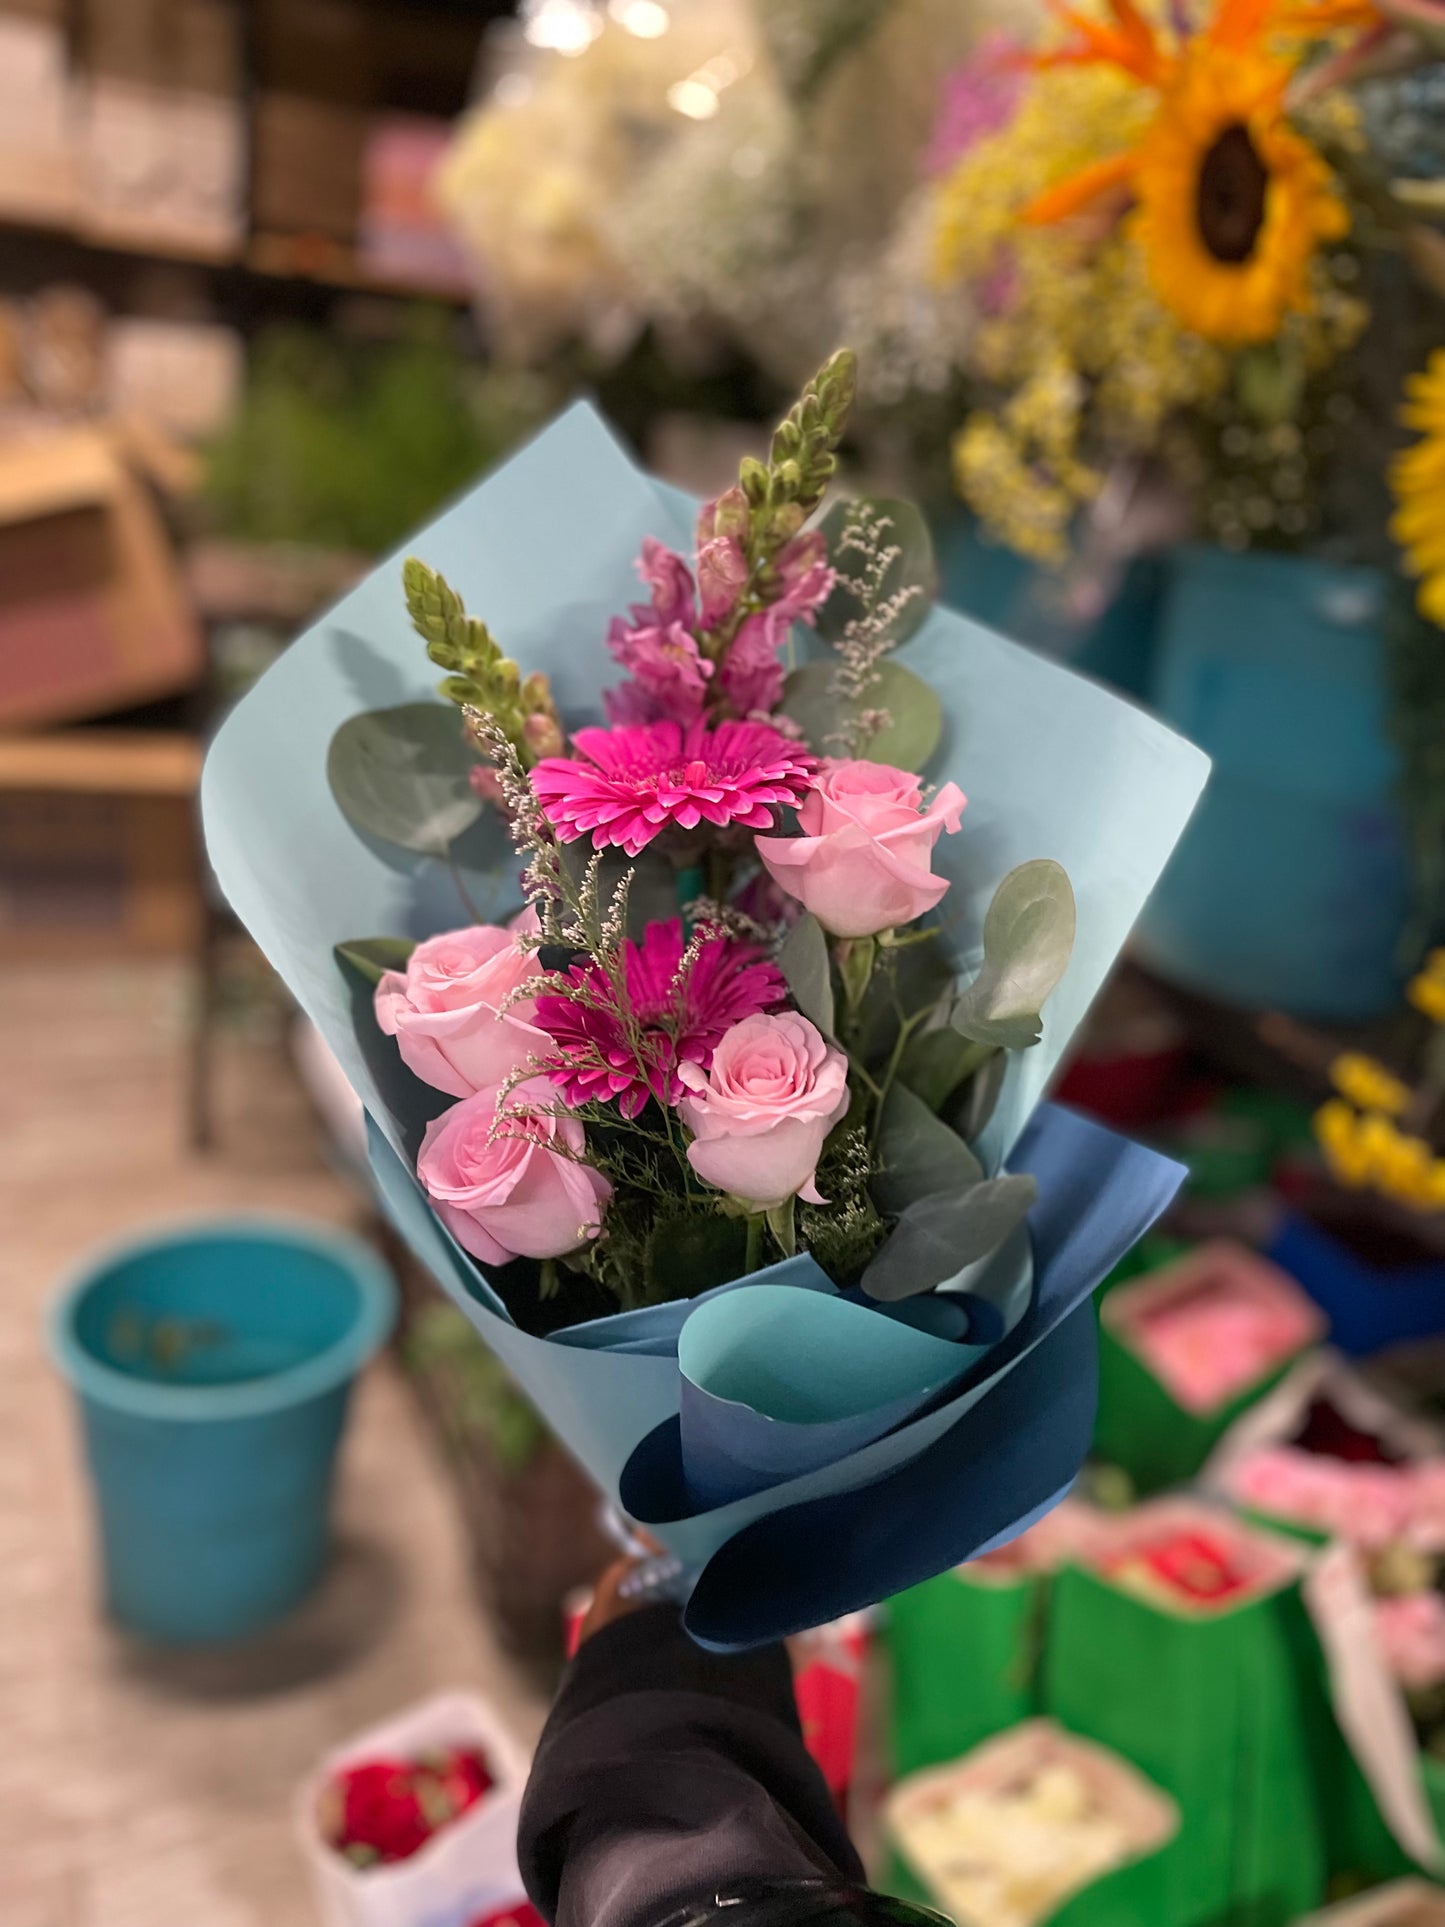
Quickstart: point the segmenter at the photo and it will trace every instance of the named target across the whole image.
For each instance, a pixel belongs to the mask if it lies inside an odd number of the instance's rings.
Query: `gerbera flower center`
[[[1269,179],[1268,171],[1244,123],[1227,126],[1205,153],[1199,171],[1197,190],[1197,219],[1199,234],[1209,253],[1222,263],[1240,265],[1251,257],[1264,222]]]

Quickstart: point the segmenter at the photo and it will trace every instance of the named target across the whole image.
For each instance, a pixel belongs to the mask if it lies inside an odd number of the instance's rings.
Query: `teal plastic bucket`
[[[1389,739],[1381,621],[1387,584],[1377,572],[1296,557],[1189,549],[1176,556],[1159,638],[1153,704],[1162,716],[1211,755],[1214,767],[1204,796],[1141,920],[1135,943],[1147,962],[1187,988],[1248,1007],[1276,1007],[1310,1019],[1354,1021],[1380,1014],[1396,1001],[1401,983],[1399,948],[1408,905],[1409,876],[1403,824],[1396,798],[1399,762]]]
[[[984,536],[974,519],[961,509],[954,515],[939,515],[934,526],[942,601],[987,626],[1135,698],[1144,696],[1151,676],[1156,631],[1166,580],[1165,560],[1155,555],[1136,557],[1127,562],[1111,597],[1098,613],[1086,618],[1067,612],[1063,579]]]
[[[77,1394],[97,1507],[107,1608],[117,1621],[140,1635],[170,1643],[220,1642],[251,1635],[295,1605],[317,1581],[327,1558],[333,1466],[353,1378],[390,1332],[397,1306],[391,1277],[370,1248],[355,1238],[301,1222],[248,1217],[183,1225],[134,1239],[94,1259],[52,1304],[49,1332],[53,1357]]]

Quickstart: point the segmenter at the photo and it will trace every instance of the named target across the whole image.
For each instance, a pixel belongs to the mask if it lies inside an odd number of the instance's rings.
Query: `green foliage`
[[[739,479],[750,507],[766,517],[764,527],[774,547],[789,539],[818,506],[837,469],[836,450],[841,442],[856,394],[857,362],[853,351],[840,348],[814,376],[773,434],[767,464],[744,462]]]
[[[760,0],[759,14],[762,31],[784,86],[801,105],[806,105],[817,96],[841,60],[868,38],[888,12],[888,0]]]
[[[856,1284],[887,1231],[870,1195],[868,1183],[871,1161],[866,1132],[847,1119],[829,1135],[816,1175],[817,1190],[829,1202],[821,1207],[800,1199],[794,1200],[796,1236],[824,1271],[842,1289]]]
[[[964,1037],[974,1042],[1013,1049],[1030,1047],[1041,1039],[1041,1008],[1062,977],[1072,951],[1076,917],[1073,893],[1066,871],[1051,859],[1039,859],[1019,865],[1002,880],[986,914],[983,932],[984,962],[975,980],[956,1001],[950,1021]]]
[[[524,729],[531,694],[542,694],[550,710],[550,695],[523,685],[518,665],[505,655],[484,622],[467,614],[460,597],[440,574],[414,556],[403,564],[403,588],[412,627],[426,644],[428,657],[450,673],[440,686],[440,693],[459,708],[473,708],[496,720],[527,765],[528,759]]]
[[[514,1474],[524,1471],[551,1436],[544,1422],[501,1364],[477,1335],[462,1312],[448,1303],[427,1305],[414,1319],[406,1337],[403,1355],[408,1369],[424,1379],[440,1378],[444,1386],[443,1412],[451,1442],[461,1450],[480,1442],[503,1471]]]
[[[832,1035],[834,1026],[834,1007],[828,941],[812,913],[804,912],[788,933],[779,951],[777,961],[798,1009],[826,1035]]]
[[[898,1216],[916,1203],[938,1193],[956,1194],[978,1184],[983,1180],[983,1168],[965,1142],[907,1087],[895,1083],[885,1098],[878,1140],[878,1166],[869,1185],[875,1204],[887,1215]]]
[[[818,613],[817,630],[828,642],[840,643],[853,625],[867,624],[872,634],[893,649],[907,641],[926,619],[937,593],[937,569],[930,532],[921,511],[909,501],[887,498],[860,498],[835,504],[818,524],[827,541],[829,559],[838,576],[833,591]]]
[[[318,329],[285,326],[262,333],[252,351],[246,392],[234,419],[208,452],[207,497],[222,532],[242,539],[385,552],[507,452],[554,408],[557,397],[543,381],[513,372],[477,371],[452,343],[454,318],[419,309],[405,338],[390,343],[345,343]]]
[[[455,713],[437,703],[416,703],[351,716],[335,731],[327,754],[327,779],[339,808],[356,829],[411,851],[445,857],[452,841],[478,819],[483,805],[467,779],[475,758],[466,745]]]
[[[389,937],[354,940],[338,944],[333,948],[337,962],[349,967],[374,987],[388,971],[403,971],[415,946],[411,940]]]
[[[942,705],[936,693],[909,669],[892,661],[879,662],[865,701],[852,701],[838,694],[836,668],[829,661],[815,660],[789,673],[780,707],[798,724],[811,748],[820,753],[857,755],[913,771],[923,770],[936,749],[942,734]],[[887,713],[882,728],[870,728],[861,718],[867,713]]]
[[[865,1293],[881,1302],[897,1302],[950,1283],[971,1265],[993,1253],[1024,1220],[1037,1197],[1037,1180],[1026,1175],[1006,1175],[978,1183],[965,1192],[941,1192],[919,1199],[904,1211],[890,1236],[870,1264],[862,1280]]]
[[[961,1086],[997,1054],[995,1047],[973,1043],[950,1025],[915,1031],[906,1041],[898,1067],[898,1077],[936,1113],[941,1113]]]

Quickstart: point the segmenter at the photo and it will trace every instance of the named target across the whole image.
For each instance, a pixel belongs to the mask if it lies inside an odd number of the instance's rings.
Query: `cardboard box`
[[[243,231],[244,127],[239,102],[202,91],[177,91],[150,83],[103,75],[94,76],[85,88],[81,120],[84,180],[82,229],[96,239],[127,246],[183,250],[210,258],[226,259],[239,251]]]
[[[98,943],[144,953],[190,952],[198,943],[203,912],[195,805],[202,749],[196,738],[116,731],[77,731],[48,736],[0,737],[0,958],[50,955]]]
[[[241,24],[243,10],[230,0],[87,0],[82,12],[79,37],[84,67],[92,74],[181,91],[198,91],[232,99],[240,96],[243,79]]]
[[[30,726],[96,715],[194,686],[204,671],[203,643],[167,538],[153,503],[98,432],[76,430],[8,445],[0,451],[0,727]]]
[[[57,22],[0,12],[0,215],[24,220],[63,222],[71,216],[77,198],[78,160],[72,81],[68,70],[63,27]]]
[[[251,201],[253,227],[288,234],[315,233],[348,243],[355,237],[361,204],[361,168],[368,127],[368,117],[360,110],[296,94],[270,92],[258,98],[254,120]]]
[[[245,360],[241,337],[233,330],[219,325],[137,318],[113,321],[106,334],[106,392],[109,408],[118,415],[134,414],[185,439],[201,439],[219,431],[235,411],[244,384]]]

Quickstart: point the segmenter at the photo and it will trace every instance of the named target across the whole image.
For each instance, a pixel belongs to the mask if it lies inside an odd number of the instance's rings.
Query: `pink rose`
[[[801,1014],[785,1012],[746,1018],[726,1031],[714,1052],[710,1073],[693,1063],[680,1063],[677,1073],[691,1093],[682,1097],[677,1108],[695,1137],[686,1154],[694,1170],[706,1182],[764,1210],[798,1194],[814,1203],[824,1203],[813,1182],[826,1134],[848,1108],[847,1059]]]
[[[433,937],[417,945],[403,972],[386,972],[376,987],[373,1004],[380,1029],[396,1037],[400,1054],[409,1069],[427,1084],[460,1098],[498,1087],[512,1071],[550,1050],[550,1038],[534,1025],[535,1001],[525,997],[502,1009],[511,992],[541,971],[534,953],[520,948],[510,931],[491,926],[472,926]]]
[[[756,836],[757,853],[779,886],[813,913],[826,930],[842,939],[864,937],[907,924],[938,904],[948,888],[947,880],[931,874],[931,853],[942,831],[957,832],[966,798],[953,782],[946,783],[926,810],[916,777],[902,770],[864,760],[825,760],[798,810],[801,837]]]
[[[497,1115],[492,1094],[484,1092],[464,1099],[427,1125],[416,1173],[442,1220],[463,1248],[486,1264],[501,1265],[520,1255],[541,1259],[565,1255],[597,1235],[612,1186],[600,1172],[580,1160],[586,1146],[582,1124],[573,1118],[513,1109],[530,1087],[524,1085],[515,1093],[494,1133]],[[538,1092],[539,1101],[551,1102],[550,1088]]]

